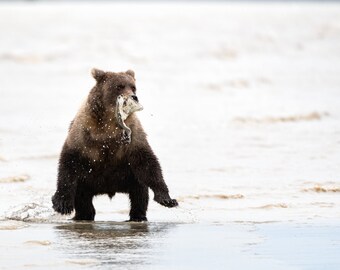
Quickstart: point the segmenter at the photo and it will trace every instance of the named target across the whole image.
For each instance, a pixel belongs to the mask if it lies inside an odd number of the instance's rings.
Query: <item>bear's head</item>
[[[124,122],[132,113],[144,109],[139,103],[136,94],[136,90],[134,72],[130,70],[123,72],[116,73],[112,72],[106,72],[96,69],[92,69],[92,75],[96,81],[96,86],[92,89],[88,98],[88,107],[97,121],[101,125],[105,124],[106,121],[115,119],[117,124],[124,130],[124,142],[129,143],[131,142],[131,130]]]
[[[138,99],[136,95],[135,75],[133,71],[129,70],[125,72],[113,73],[115,72],[107,72],[93,68],[92,71],[92,75],[96,81],[96,88],[97,92],[96,98],[99,98],[103,104],[102,104],[106,109],[114,107],[116,103],[118,96],[123,96],[126,98],[130,97],[138,103]]]

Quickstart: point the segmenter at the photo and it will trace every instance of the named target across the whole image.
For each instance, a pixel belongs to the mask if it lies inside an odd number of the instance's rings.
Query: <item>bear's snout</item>
[[[136,95],[132,95],[131,97],[134,101],[139,102],[138,97]]]

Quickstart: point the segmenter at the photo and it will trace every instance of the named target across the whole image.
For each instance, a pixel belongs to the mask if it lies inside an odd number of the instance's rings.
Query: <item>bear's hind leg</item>
[[[147,221],[146,212],[147,212],[149,197],[148,191],[148,187],[144,185],[142,185],[136,182],[133,186],[131,186],[129,193],[130,202],[131,206],[130,214],[130,220],[128,221],[136,221],[138,222]]]
[[[95,209],[92,202],[93,196],[93,195],[78,189],[75,198],[75,215],[73,219],[74,220],[84,220],[93,221],[95,216]]]

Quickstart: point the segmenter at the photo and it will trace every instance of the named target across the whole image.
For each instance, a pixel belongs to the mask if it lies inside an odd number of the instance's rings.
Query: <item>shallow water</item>
[[[289,4],[238,3],[162,4],[82,4],[11,4],[1,3],[0,16],[0,71],[3,75],[0,82],[0,216],[24,220],[45,220],[56,218],[50,210],[50,199],[55,187],[58,156],[67,132],[68,125],[94,82],[89,73],[92,67],[114,70],[134,69],[137,77],[138,95],[145,110],[138,113],[149,136],[150,142],[161,162],[172,196],[180,199],[180,208],[175,211],[168,211],[151,202],[149,216],[152,221],[251,221],[300,221],[319,219],[339,219],[339,199],[340,121],[340,76],[339,21],[340,7],[337,3],[322,5],[317,3]],[[96,199],[98,220],[127,220],[128,204],[126,196],[116,196],[111,203],[105,196]]]
[[[319,219],[333,220],[340,218],[339,176],[340,92],[340,47],[339,4],[265,4],[261,3],[139,4],[128,5],[113,3],[53,4],[1,3],[0,16],[0,71],[2,75],[0,83],[0,216],[22,220],[38,220],[61,219],[50,210],[50,199],[55,187],[58,155],[66,135],[69,123],[94,83],[89,73],[92,67],[114,70],[134,69],[136,73],[139,98],[145,109],[138,113],[149,136],[149,141],[159,158],[172,196],[180,199],[180,208],[172,212],[150,202],[149,220],[179,222],[208,221],[227,222],[300,221]],[[110,202],[105,196],[95,199],[99,220],[124,221],[127,217],[129,204],[126,196],[118,195]]]
[[[133,4],[102,3],[98,4],[0,3],[0,201],[0,233],[7,242],[0,247],[12,253],[0,267],[40,264],[38,253],[42,252],[54,267],[94,266],[115,263],[107,249],[121,252],[123,260],[116,263],[130,268],[129,261],[160,269],[170,263],[166,255],[157,253],[155,245],[175,257],[188,269],[205,264],[201,261],[204,244],[219,255],[214,243],[220,243],[229,260],[219,259],[229,266],[243,263],[249,268],[240,247],[248,237],[257,241],[258,231],[247,232],[249,224],[281,222],[283,227],[273,225],[274,231],[302,234],[301,241],[305,241],[303,234],[294,224],[306,224],[306,234],[312,224],[326,224],[324,229],[314,229],[323,236],[304,235],[316,243],[325,243],[330,256],[339,242],[330,243],[335,227],[340,218],[340,150],[340,75],[340,4],[334,3],[321,5],[317,3],[265,3]],[[151,201],[148,213],[149,225],[131,225],[119,222],[128,219],[129,205],[127,196],[118,194],[111,201],[104,195],[93,200],[97,211],[96,224],[71,224],[68,220],[71,216],[63,217],[52,212],[50,199],[55,189],[58,158],[70,122],[94,83],[89,71],[94,67],[115,71],[132,69],[136,72],[138,96],[145,110],[137,113],[148,134],[150,143],[159,158],[172,196],[179,199],[180,207],[168,210]],[[286,254],[269,250],[264,246],[261,254],[269,254],[270,260],[277,256],[285,262],[291,250],[285,246]],[[199,262],[190,264],[181,256],[184,248],[196,251],[191,253]],[[269,234],[267,244],[281,246],[283,240]],[[98,258],[86,244],[98,244]],[[232,248],[223,245],[218,235],[225,235]],[[234,242],[228,236],[228,228],[240,238]],[[334,257],[319,261],[331,268]],[[309,249],[311,260],[315,265],[316,250]],[[117,239],[107,247],[101,234],[108,239]],[[213,253],[207,253],[208,264],[214,264]],[[186,245],[181,239],[186,239],[202,249]],[[226,224],[238,224],[243,228],[236,228]],[[255,262],[261,264],[261,258],[255,256]],[[307,261],[305,269],[314,269]],[[87,235],[98,237],[97,243]],[[171,240],[182,243],[177,247]],[[130,244],[123,246],[122,239]],[[270,265],[281,266],[271,261]]]
[[[12,229],[6,228],[0,223],[0,236],[2,240],[0,246],[2,269],[56,268],[71,269],[77,268],[104,269],[203,269],[211,268],[218,269],[232,268],[236,269],[338,269],[340,259],[337,255],[340,245],[340,226],[336,225],[276,224],[196,224],[162,223],[127,223],[105,222],[83,223],[46,224],[27,223],[25,228],[21,227],[21,222],[16,229],[15,224],[11,223]]]

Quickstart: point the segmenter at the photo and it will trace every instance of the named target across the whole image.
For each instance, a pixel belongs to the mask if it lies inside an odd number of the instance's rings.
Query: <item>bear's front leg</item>
[[[57,189],[55,193],[52,198],[53,209],[57,212],[65,215],[71,213],[74,209],[74,204],[75,196],[77,185],[77,181],[79,174],[80,168],[78,168],[80,163],[76,155],[69,150],[65,150],[65,146],[60,157],[59,164],[57,185]]]
[[[163,178],[161,167],[157,158],[149,145],[145,145],[147,146],[137,148],[132,152],[129,160],[132,172],[138,181],[143,184],[152,189],[154,193],[154,200],[160,204],[167,207],[174,207],[178,206],[178,202],[170,197],[168,188]]]
[[[66,215],[71,214],[74,208],[74,199],[70,198],[72,197],[67,197],[64,195],[62,195],[62,191],[58,190],[57,190],[55,194],[52,197],[52,201],[53,209],[57,212],[61,214]]]

